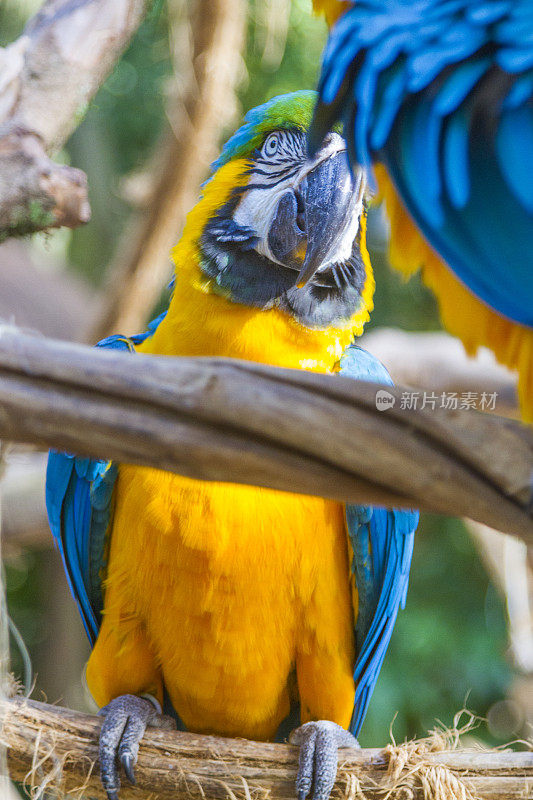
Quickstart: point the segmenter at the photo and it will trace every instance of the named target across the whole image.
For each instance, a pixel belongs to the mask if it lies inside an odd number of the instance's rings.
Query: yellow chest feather
[[[322,659],[345,662],[343,678],[350,687],[350,673],[353,660],[353,622],[349,581],[349,568],[343,509],[337,502],[227,484],[204,483],[153,470],[126,466],[121,467],[117,490],[117,510],[112,539],[110,580],[124,587],[132,617],[143,625],[149,636],[174,705],[189,728],[202,731],[270,738],[290,709],[289,680],[300,658],[305,659],[319,646]]]

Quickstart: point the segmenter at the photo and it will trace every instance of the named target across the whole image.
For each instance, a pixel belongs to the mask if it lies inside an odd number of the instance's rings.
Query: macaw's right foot
[[[296,785],[298,800],[306,800],[312,791],[312,800],[330,800],[330,795],[336,780],[338,761],[338,747],[360,747],[353,735],[336,723],[326,720],[307,722],[291,732],[288,742],[300,746],[299,763]]]
[[[104,719],[100,735],[99,746],[100,772],[102,784],[110,800],[118,800],[118,792],[120,788],[119,761],[130,783],[135,784],[134,767],[137,761],[139,744],[148,725],[155,727],[170,729],[175,728],[175,723],[171,718],[162,714],[150,700],[133,695],[122,695],[112,700],[98,712]]]

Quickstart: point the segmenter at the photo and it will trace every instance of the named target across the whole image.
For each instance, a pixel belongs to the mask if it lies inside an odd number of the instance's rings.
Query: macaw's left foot
[[[175,728],[174,721],[161,713],[150,700],[133,695],[122,695],[112,700],[97,713],[105,718],[100,733],[99,749],[101,781],[109,800],[117,800],[120,783],[118,761],[122,764],[125,773],[130,783],[135,784],[134,767],[137,761],[139,744],[148,725],[168,729]]]
[[[296,787],[299,800],[305,800],[313,787],[312,800],[328,800],[337,776],[338,754],[338,747],[360,747],[354,736],[336,723],[325,720],[314,722],[308,722],[291,732],[288,742],[300,746],[299,765]]]

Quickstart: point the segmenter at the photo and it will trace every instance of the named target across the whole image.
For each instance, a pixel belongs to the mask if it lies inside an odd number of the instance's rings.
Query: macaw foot
[[[300,746],[299,765],[296,783],[296,788],[299,800],[305,800],[313,787],[312,800],[328,800],[337,776],[338,754],[338,747],[360,747],[354,736],[336,723],[325,720],[315,722],[308,722],[291,732],[288,742]]]
[[[134,766],[137,761],[139,744],[148,725],[155,727],[170,729],[176,727],[174,721],[169,717],[161,713],[160,708],[156,708],[155,703],[147,699],[133,695],[122,695],[112,700],[98,712],[104,719],[101,730],[99,744],[100,772],[102,784],[109,800],[117,800],[120,783],[118,761],[122,764],[125,774],[131,784],[135,785]]]

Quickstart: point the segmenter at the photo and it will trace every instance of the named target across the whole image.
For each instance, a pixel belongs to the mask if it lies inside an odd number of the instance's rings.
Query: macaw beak
[[[354,182],[345,150],[338,151],[321,158],[320,150],[312,161],[311,167],[304,175],[296,188],[285,193],[280,200],[268,236],[268,245],[276,260],[298,272],[295,284],[301,289],[320,268],[332,262],[339,246],[340,239],[353,224],[353,218],[360,203],[362,173],[357,174]]]

